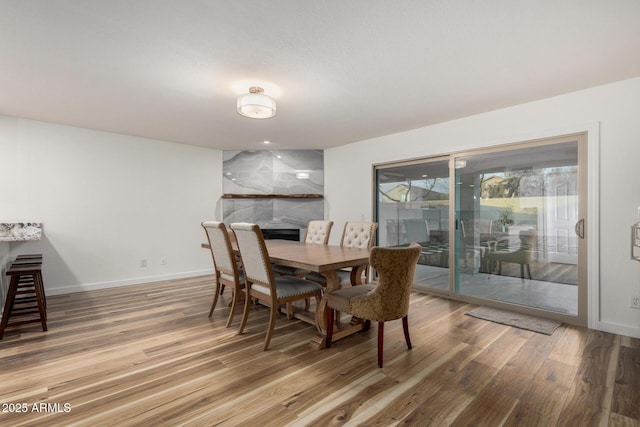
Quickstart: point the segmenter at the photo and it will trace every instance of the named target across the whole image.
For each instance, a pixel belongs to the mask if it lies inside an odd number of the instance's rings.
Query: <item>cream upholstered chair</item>
[[[370,254],[370,264],[377,272],[379,277],[377,283],[343,288],[327,294],[327,329],[326,346],[331,347],[333,324],[336,310],[349,313],[366,321],[366,328],[370,328],[370,321],[378,321],[378,366],[382,368],[383,360],[384,322],[402,318],[405,339],[408,349],[412,349],[408,326],[408,314],[411,288],[413,283],[416,266],[421,250],[421,245],[412,242],[408,247],[373,247]]]
[[[345,223],[341,239],[340,246],[345,247],[372,248],[375,237],[375,232],[378,226],[377,222],[354,222],[350,221]],[[340,279],[340,286],[351,285],[350,270],[343,270],[338,272]],[[309,280],[314,281],[326,286],[326,278],[318,273],[312,272],[304,276]],[[369,268],[365,268],[365,282],[368,282]]]
[[[233,293],[231,306],[226,325],[228,328],[233,319],[236,307],[239,301],[244,295],[244,279],[242,270],[239,268],[237,260],[231,246],[231,237],[223,222],[214,221],[205,221],[201,224],[205,232],[210,248],[215,274],[215,293],[213,302],[208,316],[211,317],[218,300],[218,296],[224,291],[225,286],[231,287]]]
[[[331,230],[333,225],[333,221],[312,220],[308,223],[303,242],[306,244],[310,244],[327,245],[330,235]],[[309,273],[309,271],[293,267],[276,264],[272,264],[273,272],[279,275],[288,275],[302,277]],[[287,303],[287,312],[288,316],[291,316],[293,308],[292,307],[292,303]],[[310,306],[310,302],[307,298],[305,301],[305,310],[308,311]]]
[[[331,230],[333,225],[333,221],[312,220],[308,223],[303,242],[306,244],[312,244],[327,245],[330,235]],[[308,271],[286,266],[275,264],[272,265],[274,273],[281,275],[291,275],[303,277]]]
[[[264,350],[268,350],[273,332],[279,307],[283,304],[312,297],[316,298],[316,304],[319,305],[322,289],[320,285],[298,277],[290,276],[274,276],[269,256],[260,227],[256,224],[246,223],[232,223],[231,227],[235,234],[245,274],[246,286],[246,300],[248,301],[254,298],[270,306],[270,319],[264,346]],[[239,332],[243,332],[246,325],[251,304],[245,304],[244,310]]]
[[[307,244],[314,244],[327,245],[330,235],[331,230],[333,225],[333,221],[313,220],[309,221],[305,234],[304,242]]]

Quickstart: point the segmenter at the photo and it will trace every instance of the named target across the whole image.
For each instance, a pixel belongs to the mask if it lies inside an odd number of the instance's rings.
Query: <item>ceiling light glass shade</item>
[[[251,87],[248,93],[240,95],[237,100],[237,110],[240,115],[250,118],[263,119],[269,118],[275,116],[276,112],[276,103],[274,99],[269,96],[263,94],[263,89],[258,87]]]

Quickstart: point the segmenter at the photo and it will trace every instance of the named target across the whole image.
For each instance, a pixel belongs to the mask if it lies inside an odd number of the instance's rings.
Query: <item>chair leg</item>
[[[528,277],[531,281],[532,279],[530,268],[530,264],[526,264],[526,268],[528,275]]]
[[[384,338],[384,322],[379,320],[378,325],[378,364],[379,368],[383,368],[383,360]]]
[[[277,314],[277,308],[275,302],[271,305],[270,310],[270,316],[268,328],[267,333],[265,340],[264,351],[268,350],[269,346],[275,327],[276,318]]]
[[[235,314],[235,312],[240,293],[236,288],[234,291],[233,289],[232,300],[230,310],[230,311],[226,325],[227,329],[229,327],[232,321]]]
[[[244,311],[243,309],[243,314],[239,330],[239,334],[242,334],[246,325],[250,309],[250,305],[252,305],[248,302],[252,300],[249,294],[248,289],[246,292]],[[249,288],[250,286],[248,283],[246,286]]]
[[[218,300],[219,296],[220,293],[221,295],[220,286],[221,288],[220,283],[216,280],[214,295],[214,297],[209,314],[208,316],[211,317],[212,315]]]
[[[326,341],[326,348],[330,348],[332,343],[333,327],[334,320],[334,316],[335,310],[327,306],[326,310],[327,314],[327,320]]]
[[[412,349],[412,346],[409,333],[408,320],[408,315],[402,318],[404,334],[408,349]]]

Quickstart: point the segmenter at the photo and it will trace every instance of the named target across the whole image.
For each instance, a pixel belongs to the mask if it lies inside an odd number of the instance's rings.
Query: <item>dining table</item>
[[[297,241],[274,239],[267,239],[265,243],[270,259],[272,263],[318,273],[326,279],[323,295],[314,313],[309,313],[304,310],[297,310],[293,313],[295,317],[315,324],[318,333],[311,339],[310,344],[313,348],[321,349],[326,347],[327,316],[326,312],[327,294],[340,288],[340,278],[337,272],[342,269],[351,268],[350,279],[352,286],[361,285],[363,273],[368,266],[369,260],[369,248],[363,248],[328,245],[309,244]],[[365,328],[365,323],[359,319],[352,319],[347,323],[336,321],[333,326],[333,342],[362,330]],[[209,244],[203,243],[202,248],[209,248]],[[231,242],[236,251],[235,242]]]

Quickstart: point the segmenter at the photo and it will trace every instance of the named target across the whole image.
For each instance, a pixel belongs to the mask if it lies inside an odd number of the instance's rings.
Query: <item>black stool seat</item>
[[[18,260],[13,263],[6,273],[11,278],[10,281],[1,324],[0,325],[0,339],[3,338],[4,332],[7,327],[16,326],[37,322],[41,323],[43,331],[47,331],[46,300],[42,277],[42,262],[35,260],[26,263],[22,260]]]

